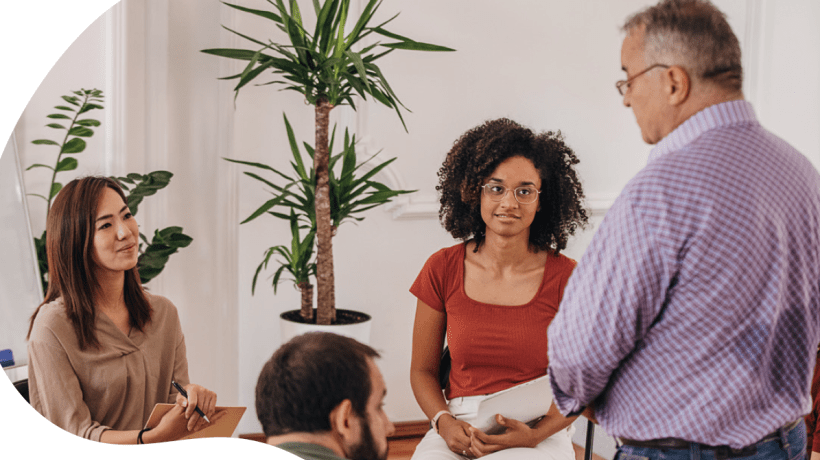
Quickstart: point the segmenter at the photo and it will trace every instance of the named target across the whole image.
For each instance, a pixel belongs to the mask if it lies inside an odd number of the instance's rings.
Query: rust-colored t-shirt
[[[807,450],[809,453],[814,452],[820,452],[820,424],[818,424],[818,418],[820,415],[820,349],[818,349],[817,360],[815,365],[813,381],[811,387],[811,396],[813,401],[812,410],[805,418],[807,438]]]
[[[564,289],[576,262],[562,255],[548,257],[541,285],[535,297],[527,304],[516,306],[498,306],[475,301],[466,296],[463,280],[466,244],[459,244],[436,252],[427,261],[409,291],[435,310],[447,312],[447,341],[451,354],[452,366],[446,395],[448,399],[459,397],[494,393],[545,375],[547,367],[547,328],[557,312]]]

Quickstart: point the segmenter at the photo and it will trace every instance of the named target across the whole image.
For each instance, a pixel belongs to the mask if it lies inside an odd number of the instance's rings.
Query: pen
[[[172,379],[172,384],[178,391],[181,395],[187,399],[188,399],[188,397],[187,393],[178,383],[173,380]],[[207,416],[206,416],[198,406],[197,407],[196,405],[195,410],[206,422],[210,424],[211,423]]]

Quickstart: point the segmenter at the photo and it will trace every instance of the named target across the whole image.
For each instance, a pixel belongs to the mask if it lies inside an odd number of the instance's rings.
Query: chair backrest
[[[14,382],[13,384],[15,388],[21,395],[27,403],[30,403],[29,394],[29,390],[28,379],[24,379]]]
[[[448,346],[445,345],[443,349],[439,367],[439,382],[442,389],[446,389],[449,382],[449,376],[451,368],[451,358]]]

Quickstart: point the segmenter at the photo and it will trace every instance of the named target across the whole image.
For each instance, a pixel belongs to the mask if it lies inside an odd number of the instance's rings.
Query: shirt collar
[[[757,122],[753,107],[747,100],[736,100],[709,106],[690,117],[664,138],[651,150],[648,162],[651,162],[667,153],[679,150],[706,132],[713,129],[746,122]]]

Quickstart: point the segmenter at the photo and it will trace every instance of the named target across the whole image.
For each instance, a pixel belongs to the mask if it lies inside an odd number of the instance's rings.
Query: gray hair
[[[628,34],[641,27],[645,27],[644,46],[646,65],[657,63],[682,66],[694,78],[712,81],[724,88],[737,91],[741,90],[743,77],[740,44],[728,23],[725,15],[707,0],[661,0],[657,5],[646,8],[627,19],[622,29]]]

